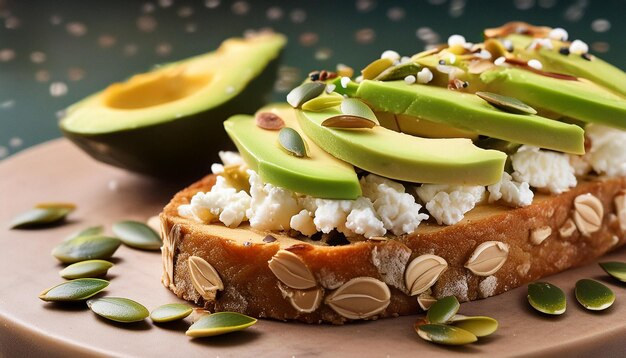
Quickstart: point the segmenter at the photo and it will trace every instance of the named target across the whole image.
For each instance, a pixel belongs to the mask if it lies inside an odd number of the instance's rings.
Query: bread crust
[[[407,265],[419,255],[433,254],[445,259],[449,265],[429,290],[435,299],[454,294],[460,301],[476,300],[499,294],[532,281],[591,261],[607,252],[623,245],[626,241],[615,200],[626,191],[626,178],[587,178],[569,191],[559,195],[536,195],[532,205],[514,209],[491,204],[479,206],[467,214],[461,222],[451,226],[439,226],[435,223],[422,223],[416,232],[384,241],[364,240],[341,246],[324,246],[309,240],[298,240],[282,234],[258,232],[245,226],[232,230],[221,225],[206,225],[178,216],[177,206],[189,203],[194,193],[209,191],[215,181],[215,175],[210,175],[176,194],[160,215],[164,242],[163,255],[164,272],[163,283],[178,296],[213,311],[234,311],[257,317],[307,322],[340,324],[350,320],[327,304],[328,297],[349,280],[360,277],[370,277],[381,281],[388,287],[390,295],[389,303],[382,311],[364,318],[371,319],[418,313],[421,309],[416,298],[409,295],[404,276]],[[312,274],[324,297],[318,308],[311,312],[296,309],[287,296],[294,291],[282,284],[267,264],[280,250],[286,250],[297,255]],[[479,276],[464,266],[479,245],[490,240],[508,245],[506,261],[496,272],[487,276]],[[211,265],[219,275],[224,288],[216,292],[215,299],[203,297],[193,285],[188,262],[189,256],[198,256]],[[575,199],[591,194],[601,202],[601,225],[598,230],[587,234],[576,216]],[[273,242],[262,241],[269,234],[277,239]]]

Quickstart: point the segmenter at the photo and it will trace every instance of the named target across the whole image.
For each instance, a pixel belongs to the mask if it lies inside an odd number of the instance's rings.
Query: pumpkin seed
[[[217,313],[204,315],[197,321],[186,331],[186,335],[196,338],[197,337],[203,337],[219,335],[236,331],[242,330],[256,323],[257,319],[241,314],[233,312],[219,312]]]
[[[393,65],[393,60],[386,58],[381,58],[374,61],[365,67],[361,72],[364,80],[374,79],[381,73],[385,70]]]
[[[587,309],[596,311],[599,310],[603,310],[611,306],[615,300],[615,295],[611,289],[597,281],[589,279],[580,279],[575,286],[575,294],[578,301],[581,305]]]
[[[546,282],[536,282],[528,285],[528,300],[531,306],[540,312],[552,315],[559,315],[564,313],[566,309],[566,298],[564,292],[558,287]]]
[[[497,330],[498,326],[498,321],[490,317],[482,316],[471,316],[471,317],[460,315],[455,315],[449,323],[455,327],[463,329],[473,334],[477,337],[484,337],[489,335],[493,333]]]
[[[488,92],[476,92],[476,95],[496,107],[504,111],[512,113],[521,114],[535,114],[538,112],[536,110],[523,102],[515,98],[510,97]]]
[[[626,263],[622,262],[605,262],[599,264],[606,272],[606,273],[622,282],[626,282]]]
[[[291,154],[297,157],[306,157],[307,155],[306,147],[305,143],[303,139],[297,131],[289,127],[285,127],[280,130],[278,139],[281,146]]]
[[[188,305],[180,303],[172,303],[160,306],[156,308],[150,313],[150,317],[154,322],[161,323],[184,319],[192,313],[193,308]]]
[[[77,237],[84,236],[101,235],[104,231],[104,227],[101,225],[97,225],[99,226],[94,226],[85,228],[78,231],[68,236],[65,240],[66,241]]]
[[[409,62],[401,64],[388,68],[379,74],[375,79],[381,81],[388,81],[404,79],[407,75],[415,75],[421,70],[421,66],[413,62]]]
[[[81,301],[91,297],[101,291],[109,285],[109,282],[105,280],[92,278],[81,278],[62,283],[43,291],[39,296],[40,300],[47,301],[62,302]]]
[[[144,223],[135,221],[123,221],[113,224],[112,229],[113,233],[126,245],[134,248],[146,250],[159,250],[162,245],[162,241],[158,233]]]
[[[347,98],[342,101],[341,106],[341,112],[345,115],[360,117],[367,119],[379,125],[378,119],[372,110],[366,104],[359,100],[354,98]]]
[[[326,127],[348,129],[363,129],[365,128],[370,129],[376,126],[376,124],[370,120],[362,117],[347,115],[338,115],[329,118],[323,121],[321,125]]]
[[[87,306],[95,313],[100,316],[113,321],[124,323],[138,322],[143,320],[149,316],[149,311],[144,306],[137,302],[129,299],[116,297],[104,297],[100,298],[87,300]]]
[[[341,95],[332,93],[334,94],[324,96],[320,96],[312,99],[308,101],[302,105],[302,109],[308,111],[322,111],[330,108],[335,107],[341,104],[344,98]]]
[[[470,332],[460,328],[442,324],[431,324],[433,323],[419,326],[417,332],[420,337],[428,341],[440,344],[449,345],[462,345],[475,342],[477,341],[477,337]]]
[[[249,175],[247,171],[247,166],[243,165],[229,165],[224,167],[224,171],[221,175],[225,178],[228,183],[238,191],[244,191],[249,193],[250,191]]]
[[[69,264],[92,259],[107,259],[111,257],[122,242],[117,238],[97,235],[91,236],[83,236],[74,238],[63,242],[53,249],[52,254],[56,258],[63,263],[67,263]]]
[[[294,108],[298,108],[308,101],[322,94],[326,86],[323,82],[309,82],[301,85],[297,87],[290,91],[286,98],[287,102]]]
[[[107,272],[113,265],[111,262],[103,260],[88,260],[75,263],[68,266],[59,272],[60,276],[66,279],[72,279],[85,278],[104,276]]]
[[[431,306],[427,312],[427,318],[430,323],[446,323],[456,315],[460,307],[460,304],[455,296],[448,296],[438,300]]]
[[[10,225],[10,229],[22,229],[54,224],[58,223],[64,220],[67,215],[74,210],[73,208],[61,206],[57,207],[51,206],[46,207],[37,207],[20,214],[14,218]]]
[[[72,203],[66,202],[43,202],[35,205],[35,208],[40,208],[44,209],[53,208],[59,208],[66,209],[72,211],[76,209],[76,205]]]

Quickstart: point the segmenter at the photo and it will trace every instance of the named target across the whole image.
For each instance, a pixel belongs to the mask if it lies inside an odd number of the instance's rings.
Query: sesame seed
[[[555,28],[550,31],[548,37],[553,40],[563,41],[567,41],[568,37],[568,34],[566,30],[562,28]]]
[[[499,66],[505,63],[506,59],[507,58],[500,56],[502,57],[498,57],[494,62],[495,65]]]
[[[404,78],[405,83],[409,84],[414,84],[416,81],[416,77],[412,75],[409,75]]]
[[[528,61],[528,66],[537,70],[541,70],[543,67],[541,62],[535,59],[532,59]]]
[[[508,40],[504,39],[506,40],[502,40],[502,43],[506,50],[506,51],[511,52],[515,49],[514,48],[512,41]]]
[[[456,34],[453,35],[449,37],[447,42],[449,47],[451,47],[457,45],[464,45],[466,42],[465,38],[463,36]]]
[[[332,84],[328,84],[325,90],[326,92],[326,93],[330,94],[331,93],[335,90],[336,86],[337,85]]]
[[[385,50],[381,55],[381,59],[385,59],[385,58],[389,59],[393,61],[399,61],[401,57],[399,53],[395,51],[391,50]]]
[[[433,78],[433,75],[429,68],[424,68],[418,72],[417,77],[417,82],[423,84],[429,83]]]
[[[400,59],[400,63],[402,64],[410,62],[410,57],[406,56],[404,56]]]
[[[572,42],[569,48],[570,53],[576,54],[580,54],[587,53],[589,49],[587,44],[586,43],[582,41],[577,39]]]
[[[481,49],[481,51],[475,55],[478,57],[485,60],[488,60],[492,58],[492,54],[487,50],[483,49]]]
[[[350,78],[346,77],[342,77],[340,81],[342,88],[347,88],[348,85],[350,81]]]
[[[454,64],[456,61],[456,56],[454,54],[450,54],[449,59],[450,64]]]

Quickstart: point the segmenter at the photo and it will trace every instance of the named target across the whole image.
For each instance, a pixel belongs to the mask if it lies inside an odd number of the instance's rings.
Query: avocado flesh
[[[409,85],[401,81],[382,82],[378,81],[362,81],[356,93],[356,97],[361,98],[376,110],[422,118],[434,122],[446,124],[459,128],[474,131],[482,135],[518,143],[526,144],[559,151],[577,154],[584,154],[584,130],[577,126],[552,120],[535,115],[515,114],[499,110],[477,96],[473,94],[454,91],[439,87],[416,84]]]
[[[218,160],[217,151],[233,147],[224,131],[222,122],[235,113],[253,113],[264,104],[264,95],[271,93],[278,66],[277,58],[286,38],[278,34],[265,34],[247,39],[228,39],[216,51],[164,66],[132,78],[123,84],[116,84],[71,106],[59,124],[64,135],[97,160],[133,171],[163,178],[191,178],[204,174],[210,162]]]
[[[320,148],[311,140],[305,136],[296,118],[296,110],[285,104],[264,106],[259,112],[271,112],[282,118],[286,126],[298,131],[307,144],[307,157],[297,157],[290,154],[278,144],[278,135],[279,131],[263,129],[257,126],[253,116],[239,115],[233,116],[224,122],[224,127],[248,166],[257,172],[264,182],[318,198],[335,199],[357,199],[361,194],[361,188],[356,174],[352,165],[337,159]]]
[[[585,78],[616,93],[626,97],[626,73],[614,66],[594,56],[589,60],[584,59],[581,55],[575,54],[562,55],[558,50],[563,46],[569,46],[569,44],[561,41],[552,41],[553,45],[553,49],[526,50],[534,38],[518,34],[511,34],[505,38],[509,40],[513,43],[515,49],[514,53],[525,60],[536,59],[542,63],[544,71],[567,74],[572,76]]]
[[[626,130],[626,100],[613,93],[585,80],[572,81],[549,77],[521,69],[513,68],[506,68],[483,72],[480,77],[486,91],[492,92],[516,98],[535,108],[544,108],[551,112],[559,113],[563,117],[569,117],[589,123],[598,123]]]
[[[379,126],[369,129],[334,129],[320,125],[325,120],[341,113],[337,107],[320,112],[297,111],[298,119],[303,132],[321,148],[332,155],[353,165],[378,175],[393,179],[419,183],[433,183],[467,185],[490,185],[500,180],[506,159],[505,153],[492,150],[484,150],[474,146],[470,139],[425,139],[398,132]]]

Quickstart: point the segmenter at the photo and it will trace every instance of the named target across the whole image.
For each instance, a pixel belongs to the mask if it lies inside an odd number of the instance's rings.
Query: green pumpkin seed
[[[20,214],[14,218],[10,225],[10,229],[22,229],[54,224],[58,223],[64,220],[68,214],[74,210],[73,208],[61,206],[57,207],[50,206],[48,207],[37,207]]]
[[[92,299],[87,301],[88,307],[95,313],[100,316],[113,321],[124,323],[138,322],[143,320],[149,316],[149,311],[144,306],[137,302],[129,299],[116,297],[101,297],[103,298]]]
[[[488,92],[476,92],[476,95],[496,107],[504,111],[512,113],[521,114],[535,114],[538,112],[536,110],[523,102],[515,98],[510,97]]]
[[[78,231],[68,236],[65,240],[65,241],[70,240],[77,237],[83,236],[87,236],[100,235],[104,232],[104,227],[101,225],[97,225],[99,226],[94,226],[85,228]]]
[[[290,91],[286,98],[287,102],[294,108],[298,108],[308,101],[320,95],[324,92],[326,85],[321,82],[309,82],[301,85],[297,87]]]
[[[162,241],[158,233],[144,223],[135,221],[123,221],[113,224],[112,229],[113,233],[126,245],[134,248],[146,250],[159,250],[162,245]]]
[[[386,69],[377,76],[374,80],[385,81],[400,80],[404,78],[409,75],[416,75],[423,67],[413,62],[408,62],[406,63],[400,64]]]
[[[329,118],[323,121],[321,125],[326,127],[348,129],[363,129],[365,128],[370,129],[376,126],[376,123],[373,122],[366,118],[348,115],[338,115]]]
[[[477,337],[470,332],[460,328],[441,324],[427,324],[419,326],[417,330],[418,335],[422,338],[428,341],[440,344],[449,345],[462,345],[472,343],[477,341]]]
[[[112,263],[104,260],[88,260],[75,263],[68,266],[59,272],[60,276],[66,279],[73,279],[84,278],[99,277],[105,275],[107,272],[113,265]]]
[[[580,279],[575,286],[575,294],[578,301],[582,306],[590,310],[603,310],[611,306],[615,300],[615,295],[611,289],[597,281],[589,279]]]
[[[606,273],[622,282],[626,282],[626,263],[622,262],[605,262],[598,264],[603,268]]]
[[[158,307],[151,312],[150,317],[154,322],[161,323],[184,319],[192,313],[193,308],[188,305],[180,303],[174,303],[170,304],[166,304]]]
[[[83,236],[74,238],[63,242],[53,249],[52,254],[56,258],[63,263],[69,264],[92,259],[107,259],[111,257],[120,245],[121,241],[117,238],[97,235],[92,236]]]
[[[89,298],[101,291],[109,285],[108,281],[100,279],[88,278],[82,278],[65,282],[43,291],[39,296],[40,299],[46,301],[62,302],[81,301]]]
[[[536,282],[528,285],[528,300],[531,306],[540,312],[552,315],[558,315],[563,314],[566,310],[566,298],[564,292],[558,287],[546,282]]]
[[[302,109],[308,111],[322,111],[330,108],[335,107],[341,104],[343,100],[343,96],[334,93],[329,95],[321,96],[314,98],[308,101],[302,105]]]
[[[379,125],[378,120],[373,111],[366,104],[359,100],[354,98],[347,98],[342,101],[341,106],[341,110],[344,115],[360,117],[367,119]]]
[[[460,304],[455,296],[448,296],[438,300],[431,306],[427,312],[427,318],[428,322],[433,323],[445,323],[451,320],[457,313],[460,307]]]
[[[291,154],[297,157],[307,157],[306,145],[303,139],[297,131],[289,127],[285,127],[280,130],[278,138],[281,146]]]
[[[489,335],[493,333],[497,330],[498,326],[498,321],[490,317],[482,316],[471,316],[455,315],[449,323],[455,327],[461,328],[473,334],[477,337],[484,337]]]
[[[193,337],[203,337],[219,335],[236,331],[242,330],[256,323],[257,319],[241,314],[233,312],[219,312],[217,313],[204,315],[199,319],[186,331],[186,335]]]
[[[385,70],[393,65],[393,61],[388,58],[382,58],[374,61],[365,67],[361,72],[364,80],[374,79],[381,73]]]

